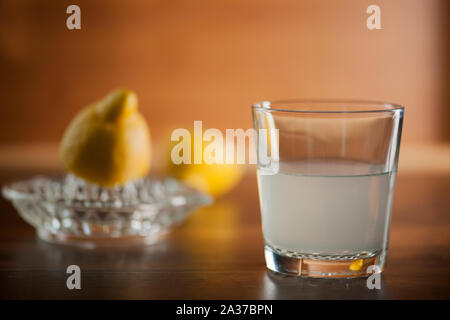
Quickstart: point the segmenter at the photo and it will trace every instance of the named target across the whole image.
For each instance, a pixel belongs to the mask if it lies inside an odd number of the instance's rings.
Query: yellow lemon
[[[216,198],[226,193],[236,186],[243,176],[245,169],[243,165],[231,164],[216,164],[218,163],[209,164],[205,163],[204,158],[201,164],[194,164],[193,161],[189,164],[184,164],[184,163],[177,165],[172,162],[170,158],[170,149],[169,152],[169,162],[167,169],[169,174],[183,181],[187,184],[195,188]],[[191,154],[193,157],[195,147],[202,144],[202,153],[204,152],[205,148],[208,144],[204,142],[200,143],[199,138],[195,139],[192,139]],[[173,142],[172,147],[177,143]]]
[[[145,120],[138,111],[137,95],[133,92],[122,88],[112,92],[103,99],[81,110],[71,122],[65,132],[60,145],[60,158],[64,166],[72,173],[90,182],[105,186],[112,186],[145,176],[150,169],[151,151],[150,134]]]

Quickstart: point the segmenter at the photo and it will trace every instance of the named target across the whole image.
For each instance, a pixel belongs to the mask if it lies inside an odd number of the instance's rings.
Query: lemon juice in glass
[[[371,102],[345,101],[284,101],[258,103],[253,106],[253,118],[257,136],[257,150],[258,162],[257,175],[267,267],[273,271],[292,275],[318,277],[355,277],[367,275],[369,266],[375,265],[379,271],[383,270],[386,260],[390,219],[394,190],[403,115],[403,108],[392,104]]]

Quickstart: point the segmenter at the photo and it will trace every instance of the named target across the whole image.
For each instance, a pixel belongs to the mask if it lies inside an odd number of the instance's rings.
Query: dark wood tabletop
[[[368,290],[365,279],[319,279],[284,277],[267,271],[264,264],[263,247],[255,176],[249,173],[244,180],[229,194],[208,207],[198,210],[183,224],[175,229],[164,239],[153,246],[89,250],[46,243],[37,238],[34,230],[19,217],[11,204],[4,199],[0,199],[0,298],[5,299],[349,299],[450,299],[450,177],[445,175],[426,176],[422,175],[400,175],[397,182],[391,229],[388,260],[380,290]],[[66,285],[66,267],[73,264],[79,265],[81,269],[81,290],[67,290]],[[21,172],[1,171],[0,183],[32,175],[34,172]]]

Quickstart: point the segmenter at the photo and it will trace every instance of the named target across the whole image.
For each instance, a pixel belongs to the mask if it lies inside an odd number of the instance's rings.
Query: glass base
[[[144,236],[135,235],[135,236],[105,237],[73,236],[75,235],[51,233],[43,229],[38,229],[37,233],[40,239],[51,243],[74,246],[90,249],[109,247],[122,247],[146,245],[150,245],[157,242],[166,235],[166,231]]]
[[[303,258],[299,256],[290,256],[284,255],[271,248],[268,244],[265,247],[265,257],[267,268],[275,272],[287,275],[294,276],[326,278],[346,278],[365,277],[374,273],[367,270],[370,265],[376,265],[383,272],[385,253],[377,254],[370,257],[343,260],[341,259],[336,259],[332,256],[320,258]]]

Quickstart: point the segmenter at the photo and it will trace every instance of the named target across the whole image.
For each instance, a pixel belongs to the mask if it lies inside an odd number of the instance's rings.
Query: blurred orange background
[[[225,128],[251,128],[250,105],[255,101],[285,98],[334,98],[378,100],[398,103],[406,106],[402,145],[400,170],[434,170],[450,172],[450,129],[450,60],[448,19],[450,3],[445,0],[306,0],[274,1],[262,0],[116,1],[108,0],[86,1],[2,1],[0,5],[0,95],[0,167],[30,165],[50,166],[57,164],[56,149],[65,127],[78,110],[116,87],[125,86],[136,91],[140,100],[140,108],[149,123],[156,148],[166,143],[168,128],[181,127],[192,128],[194,120],[203,120],[204,127]],[[81,30],[70,31],[66,27],[66,7],[75,3],[81,7]],[[372,4],[380,5],[382,30],[368,30],[366,26],[366,8]]]

